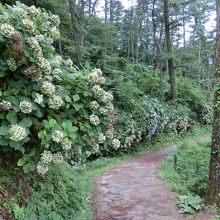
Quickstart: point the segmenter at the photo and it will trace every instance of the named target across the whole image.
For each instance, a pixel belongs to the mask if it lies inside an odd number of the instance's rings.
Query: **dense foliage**
[[[210,156],[210,150],[208,142],[204,142],[199,144],[194,145],[190,144],[183,144],[181,148],[180,148],[170,155],[164,163],[160,166],[159,173],[160,177],[169,181],[170,184],[173,189],[180,193],[177,203],[182,213],[193,213],[204,207],[204,197],[206,192],[208,181],[208,167]]]
[[[25,199],[19,199],[19,204],[13,201],[6,202],[9,207],[0,208],[12,210],[10,214],[21,220],[25,215],[30,219],[45,219],[47,215],[49,219],[67,219],[74,216],[85,196],[70,197],[75,190],[81,191],[75,181],[73,169],[89,160],[93,160],[101,156],[109,156],[138,149],[142,140],[151,140],[159,133],[164,133],[164,140],[168,131],[174,136],[185,132],[192,128],[197,123],[207,124],[212,123],[212,110],[208,82],[211,76],[209,64],[205,65],[202,71],[207,71],[206,79],[202,82],[195,82],[195,74],[201,75],[200,71],[190,66],[191,73],[185,78],[184,67],[179,69],[180,60],[175,59],[177,77],[176,82],[177,92],[175,101],[171,101],[169,76],[166,71],[165,61],[169,56],[162,48],[160,57],[152,42],[146,48],[147,42],[143,43],[140,36],[131,36],[134,31],[135,27],[128,28],[129,21],[134,22],[130,9],[124,13],[123,23],[120,18],[120,2],[117,7],[118,14],[113,15],[113,20],[104,22],[94,14],[90,16],[79,14],[81,5],[76,5],[72,8],[71,4],[61,1],[34,1],[38,6],[32,5],[32,0],[23,1],[28,5],[13,1],[6,1],[9,5],[0,4],[0,147],[0,168],[10,170],[11,176],[16,175],[15,179],[7,179],[11,188],[20,187],[17,179],[21,179],[22,186],[19,192],[28,191],[25,178],[32,183],[30,188],[33,196],[29,198],[29,203],[25,204]],[[187,51],[192,49],[190,44],[180,56],[188,67]],[[188,188],[194,193],[191,186],[203,192],[204,180],[201,185],[196,188],[190,181]],[[137,37],[136,47],[137,54],[129,50]],[[55,209],[63,204],[69,205],[68,210]],[[77,11],[69,16],[69,8]],[[182,196],[183,201],[187,204],[188,200]],[[65,161],[64,165],[53,166]],[[206,58],[213,57],[211,52]],[[74,15],[78,21],[74,24]],[[154,36],[149,32],[149,39]],[[137,7],[135,17],[139,14]],[[41,204],[37,204],[37,200],[41,200]],[[59,16],[53,14],[46,9],[50,10]],[[126,36],[129,29],[130,37]],[[193,49],[194,59],[196,53]],[[32,172],[29,176],[24,174]],[[52,202],[47,204],[49,198]],[[126,47],[128,37],[129,43]],[[137,28],[140,32],[142,28]]]

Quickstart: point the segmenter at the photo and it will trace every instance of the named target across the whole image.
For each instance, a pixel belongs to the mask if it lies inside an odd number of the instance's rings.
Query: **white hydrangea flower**
[[[44,150],[44,151],[41,155],[41,160],[44,164],[48,164],[51,163],[51,162],[53,158],[53,156],[51,152],[49,151]]]
[[[11,125],[13,126],[9,129],[10,139],[16,141],[20,141],[26,137],[27,137],[27,135],[26,130],[22,127],[16,124],[15,125]]]
[[[100,99],[101,101],[102,102],[106,104],[112,102],[113,100],[113,96],[110,92],[106,92],[104,91],[101,95]]]
[[[36,97],[34,101],[35,102],[40,105],[42,104],[44,99],[43,98],[43,94],[36,93]]]
[[[10,58],[10,59],[6,61],[7,65],[9,68],[9,70],[13,72],[16,71],[17,67],[16,61],[12,58]]]
[[[93,153],[98,153],[99,152],[99,148],[100,148],[99,144],[95,143],[97,144],[94,144],[93,149]]]
[[[49,74],[51,72],[51,68],[50,64],[47,59],[46,59],[43,57],[39,57],[38,60],[38,65],[43,73]]]
[[[59,68],[55,68],[53,71],[53,75],[56,75],[61,77],[63,74],[61,69]]]
[[[53,154],[53,157],[52,162],[55,164],[61,164],[59,163],[63,162],[64,159],[61,153],[62,152],[58,152],[55,154]]]
[[[55,87],[51,82],[45,81],[44,81],[42,86],[41,87],[41,92],[46,95],[52,95],[55,91]]]
[[[75,70],[75,68],[73,66],[73,61],[70,59],[68,59],[64,61],[64,64],[67,70],[71,71],[69,72],[74,72]]]
[[[55,15],[53,15],[52,14],[51,19],[54,23],[57,27],[60,23],[60,20],[59,16]]]
[[[97,96],[100,96],[106,92],[98,85],[96,85],[92,87],[92,89],[93,93]]]
[[[109,139],[113,139],[114,135],[114,130],[115,129],[111,128],[107,130],[106,133],[105,133],[107,138]]]
[[[87,80],[89,84],[97,84],[101,85],[105,83],[105,79],[102,75],[102,71],[99,69],[95,69],[88,75]]]
[[[38,9],[33,5],[28,8],[29,12],[32,16],[36,16],[39,15],[40,12],[39,9]]]
[[[33,49],[34,53],[35,51],[38,57],[39,55],[41,58],[42,54],[42,49],[39,44],[36,38],[34,37],[28,37],[27,40],[27,42],[31,49]]]
[[[12,36],[15,32],[15,31],[14,27],[9,24],[5,23],[6,24],[2,24],[0,27],[0,29],[3,35],[8,38],[11,38]]]
[[[63,133],[61,131],[57,130],[53,132],[51,137],[54,142],[58,143],[62,142],[62,141],[64,137]]]
[[[92,101],[89,106],[90,106],[90,109],[95,110],[99,109],[99,107],[100,107],[98,102],[96,101]]]
[[[100,124],[100,120],[98,116],[93,114],[91,115],[90,116],[90,122],[94,125],[96,125]]]
[[[104,143],[106,141],[106,137],[103,133],[99,133],[98,138],[98,142],[100,143]]]
[[[32,111],[32,105],[30,101],[27,101],[23,100],[25,101],[20,102],[19,107],[21,111],[22,112],[26,114],[30,114]]]
[[[19,7],[15,7],[17,6],[13,7],[13,11],[19,15],[19,16],[23,18],[27,16],[27,13],[23,8]]]
[[[64,138],[64,139],[61,143],[62,148],[67,151],[69,151],[71,149],[72,145],[72,143],[70,139],[66,138]]]
[[[60,32],[56,27],[52,27],[54,28],[51,28],[50,32],[50,36],[55,40],[59,39],[60,37]]]
[[[113,148],[117,150],[119,147],[120,149],[120,140],[115,138],[114,140],[113,138],[112,145],[113,143]]]
[[[22,22],[24,26],[28,31],[33,33],[35,31],[35,27],[34,26],[33,21],[32,21],[28,19],[23,19]]]
[[[109,110],[104,107],[101,107],[99,111],[100,111],[101,114],[106,115],[109,113]]]
[[[45,164],[41,161],[39,162],[38,162],[37,166],[37,170],[38,174],[43,175],[45,175],[48,171],[49,169],[47,164]]]
[[[2,100],[4,101],[0,102],[0,108],[5,111],[9,111],[11,108],[11,103],[8,101]]]
[[[58,110],[60,107],[64,105],[64,103],[61,97],[59,96],[54,95],[48,100],[48,104],[51,109],[53,109]]]
[[[62,62],[62,57],[59,55],[57,55],[53,58],[55,59],[51,62],[51,66],[55,68],[59,68],[61,66]]]
[[[40,34],[38,35],[36,35],[35,38],[38,42],[45,42],[45,38],[44,35]]]

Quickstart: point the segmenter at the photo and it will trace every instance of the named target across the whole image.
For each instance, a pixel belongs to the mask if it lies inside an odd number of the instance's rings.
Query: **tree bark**
[[[215,65],[216,69],[214,79],[215,84],[214,101],[214,107],[213,128],[212,138],[211,151],[211,157],[210,162],[209,177],[208,188],[206,198],[206,203],[209,204],[216,204],[219,209],[220,207],[220,134],[220,105],[218,100],[220,99],[220,0],[217,0],[216,3],[217,3],[216,7],[217,17],[217,25],[216,54]]]
[[[164,15],[165,29],[166,47],[169,58],[168,59],[168,70],[170,82],[170,92],[171,100],[174,101],[175,101],[176,97],[176,78],[174,68],[174,63],[172,55],[172,44],[170,32],[169,12],[168,0],[164,0]]]
[[[74,0],[69,0],[69,6],[70,10],[71,18],[73,33],[75,44],[76,52],[77,64],[79,67],[82,63],[82,54],[81,49],[82,37],[80,35],[79,31],[77,27],[78,27],[78,19],[76,9],[76,1]]]

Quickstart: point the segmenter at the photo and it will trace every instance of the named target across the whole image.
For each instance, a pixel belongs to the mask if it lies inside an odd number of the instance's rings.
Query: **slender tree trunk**
[[[168,70],[170,81],[170,92],[171,100],[175,101],[176,97],[176,78],[174,68],[174,63],[172,55],[172,45],[170,31],[169,13],[169,11],[168,0],[164,0],[164,12],[165,28],[166,46],[167,52],[169,57],[168,60]]]
[[[185,15],[185,10],[183,6],[183,40],[184,50],[186,47],[186,29],[185,24],[186,26]]]
[[[82,39],[79,32],[78,27],[77,29],[78,24],[78,20],[76,10],[76,1],[74,0],[69,0],[69,6],[70,10],[71,18],[73,33],[75,44],[76,52],[77,64],[79,67],[82,63],[82,56],[81,47]]]
[[[105,0],[105,11],[104,9],[105,15],[105,23],[107,23],[108,19],[108,0]]]
[[[213,129],[212,137],[211,154],[210,164],[209,175],[209,179],[208,188],[207,192],[206,199],[207,204],[216,204],[219,209],[220,207],[220,134],[220,105],[218,100],[220,99],[220,45],[220,0],[216,0],[217,5],[217,9],[216,7],[217,15],[217,32],[216,57],[215,64],[216,70],[214,78],[215,80],[214,104],[214,108]]]

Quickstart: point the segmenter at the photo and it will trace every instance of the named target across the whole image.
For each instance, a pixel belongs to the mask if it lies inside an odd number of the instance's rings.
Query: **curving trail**
[[[97,182],[95,186],[95,192],[93,196],[93,201],[94,213],[93,220],[172,220],[191,219],[206,220],[210,219],[209,213],[204,212],[193,216],[185,216],[179,213],[176,206],[176,194],[170,190],[165,182],[159,179],[156,175],[157,168],[164,158],[166,156],[170,154],[174,149],[181,144],[175,144],[162,150],[140,157],[135,158],[116,167],[105,173]],[[191,139],[186,143],[195,143],[203,141],[207,139],[207,137],[201,137],[197,139]]]

